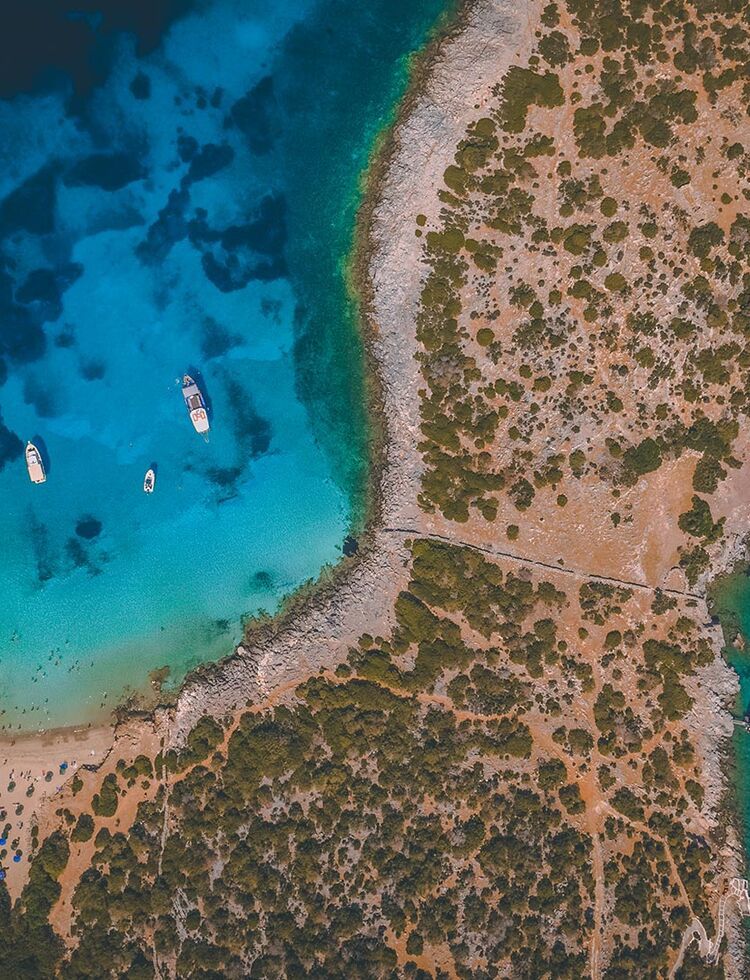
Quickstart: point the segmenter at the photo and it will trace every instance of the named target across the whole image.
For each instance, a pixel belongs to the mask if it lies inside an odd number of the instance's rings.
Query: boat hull
[[[206,405],[202,392],[196,383],[189,375],[184,375],[182,388],[183,396],[193,427],[197,433],[204,435],[208,432],[210,427]]]
[[[196,432],[203,434],[209,431],[209,424],[207,414],[205,408],[197,408],[190,411],[190,417]]]
[[[28,443],[25,454],[27,469],[29,477],[32,483],[39,484],[46,482],[46,474],[39,449],[31,443]]]

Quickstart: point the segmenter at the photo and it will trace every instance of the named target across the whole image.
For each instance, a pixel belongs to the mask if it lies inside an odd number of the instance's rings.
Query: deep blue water
[[[94,718],[166,664],[175,683],[194,664],[228,654],[240,636],[242,615],[274,610],[282,597],[340,557],[344,540],[361,521],[367,460],[361,348],[343,277],[361,178],[374,139],[404,89],[408,54],[423,44],[447,0],[373,0],[358,5],[334,0],[136,0],[105,2],[19,4],[0,39],[0,686],[0,724],[33,729]],[[207,445],[191,429],[176,380],[187,370],[199,378],[210,403],[212,430]],[[42,487],[29,483],[21,453],[27,438],[41,445],[49,479]],[[157,466],[157,491],[149,498],[141,492],[144,471]]]

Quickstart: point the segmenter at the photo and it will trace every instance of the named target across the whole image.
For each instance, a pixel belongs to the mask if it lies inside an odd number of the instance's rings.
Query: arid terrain
[[[478,3],[466,3],[454,27],[414,64],[412,89],[369,178],[354,266],[376,382],[372,398],[382,429],[372,521],[357,556],[277,623],[252,630],[234,657],[189,679],[176,705],[123,723],[101,768],[79,774],[34,813],[33,860],[10,869],[0,950],[44,976],[124,976],[132,977],[705,978],[742,976],[743,948],[736,905],[728,903],[720,950],[689,940],[697,919],[713,942],[720,899],[744,869],[725,772],[737,679],[721,657],[723,638],[706,605],[706,584],[746,553],[750,332],[750,163],[748,10],[726,3]]]

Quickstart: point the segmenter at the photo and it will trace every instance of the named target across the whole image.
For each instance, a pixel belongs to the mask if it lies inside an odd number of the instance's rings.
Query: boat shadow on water
[[[46,476],[49,476],[52,471],[53,467],[48,449],[47,448],[46,443],[43,437],[36,432],[31,438],[31,442],[35,445],[39,452]]]

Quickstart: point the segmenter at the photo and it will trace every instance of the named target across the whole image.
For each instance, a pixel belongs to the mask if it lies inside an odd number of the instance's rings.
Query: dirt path
[[[162,871],[162,861],[168,833],[170,816],[169,803],[170,784],[169,777],[169,768],[163,760],[162,765],[162,783],[164,790],[164,803],[163,818],[158,860],[158,875],[161,879]],[[155,980],[162,980],[162,975],[155,938],[155,931],[152,931],[152,952]],[[169,744],[170,727],[168,718],[165,723],[165,737],[162,744]]]
[[[599,980],[600,972],[599,966],[600,942],[604,927],[603,918],[603,913],[605,889],[604,882],[604,868],[600,836],[597,830],[592,831],[592,861],[595,886],[594,927],[592,937],[590,956],[590,967],[592,980]]]
[[[676,961],[669,975],[669,980],[675,977],[681,965],[688,948],[693,941],[697,939],[701,956],[705,958],[709,964],[717,964],[720,948],[725,934],[726,926],[726,908],[730,901],[735,900],[738,905],[742,915],[750,914],[750,896],[748,892],[748,883],[746,879],[732,878],[729,882],[727,892],[720,896],[717,914],[717,930],[714,940],[709,939],[703,923],[695,916],[685,931]]]
[[[540,561],[495,548],[470,543],[463,540],[457,535],[443,535],[421,531],[414,528],[387,527],[382,529],[387,533],[410,537],[434,540],[469,549],[528,566],[543,568],[554,572],[653,593],[658,588],[645,583],[599,575],[584,569]],[[702,594],[665,587],[657,590],[663,593],[679,597],[700,600],[705,598]]]

